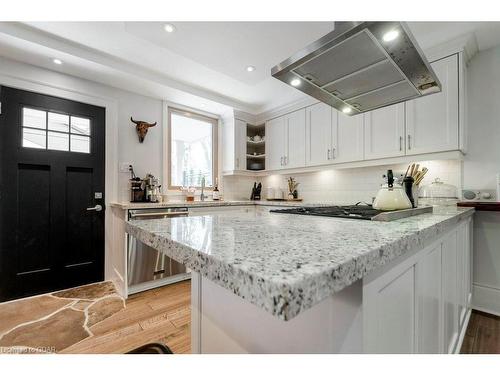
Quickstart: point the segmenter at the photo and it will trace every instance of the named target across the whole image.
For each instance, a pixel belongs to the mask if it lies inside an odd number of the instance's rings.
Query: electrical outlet
[[[129,167],[132,164],[129,162],[120,162],[119,167],[119,172],[122,173],[128,173],[130,172]]]

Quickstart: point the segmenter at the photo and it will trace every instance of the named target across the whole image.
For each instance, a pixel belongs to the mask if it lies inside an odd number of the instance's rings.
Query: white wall
[[[468,118],[469,132],[468,152],[464,161],[464,187],[474,189],[496,189],[496,174],[500,172],[500,46],[479,53],[470,61],[467,72],[468,76]]]
[[[118,156],[119,162],[129,162],[133,165],[136,175],[143,178],[147,172],[160,177],[162,185],[166,186],[162,179],[162,173],[163,137],[162,130],[163,116],[166,116],[163,109],[163,102],[160,100],[149,98],[120,90],[116,90],[114,94],[117,98],[119,103],[118,118],[119,137],[118,142]],[[130,120],[131,115],[136,120],[142,120],[151,123],[157,122],[156,126],[149,129],[148,133],[143,143],[139,143],[135,127]],[[125,173],[119,173],[119,194],[118,198],[121,202],[129,200],[128,180],[131,174]]]
[[[331,169],[313,172],[294,174],[277,174],[257,179],[249,177],[229,176],[224,178],[224,199],[248,199],[250,195],[252,186],[254,181],[261,181],[263,185],[263,198],[265,198],[266,187],[281,188],[287,193],[286,178],[293,175],[300,184],[298,188],[300,197],[306,202],[333,202],[337,204],[351,204],[361,201],[370,202],[377,192],[382,182],[382,175],[386,173],[387,169],[392,169],[395,174],[399,172],[404,173],[408,165],[398,164],[400,165],[392,165],[372,167],[341,169]],[[421,167],[426,166],[429,170],[421,185],[428,184],[438,177],[444,182],[454,185],[460,190],[461,176],[461,161],[449,160],[447,161],[432,161],[420,162]]]

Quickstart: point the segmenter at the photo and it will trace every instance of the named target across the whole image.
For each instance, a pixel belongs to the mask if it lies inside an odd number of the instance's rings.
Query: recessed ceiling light
[[[60,59],[54,58],[53,61],[54,64],[61,65],[62,63],[62,61]]]
[[[392,30],[387,32],[383,35],[383,39],[385,42],[389,42],[392,41],[398,37],[399,35],[399,31],[397,30]]]
[[[255,66],[250,65],[246,67],[247,72],[251,72],[255,71],[256,67],[255,69]]]
[[[164,30],[169,33],[172,33],[176,31],[176,29],[174,25],[168,23],[164,25]]]
[[[342,110],[342,112],[347,114],[352,112],[352,108],[350,107],[344,107]]]
[[[293,79],[290,82],[291,85],[295,87],[300,85],[301,83],[301,81],[297,78]]]

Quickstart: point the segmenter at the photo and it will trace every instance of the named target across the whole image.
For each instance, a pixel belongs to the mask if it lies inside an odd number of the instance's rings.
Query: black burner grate
[[[377,210],[368,205],[351,205],[347,206],[334,206],[312,207],[301,207],[289,209],[270,210],[270,212],[277,213],[318,216],[333,217],[356,219],[367,220],[371,220],[371,218],[383,212],[384,211]]]

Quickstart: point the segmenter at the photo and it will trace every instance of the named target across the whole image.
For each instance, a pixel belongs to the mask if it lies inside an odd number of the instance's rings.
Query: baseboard
[[[120,272],[114,267],[113,268],[113,274],[114,274],[111,280],[114,283],[117,290],[121,297],[126,298],[128,293],[126,284],[124,278]]]
[[[129,296],[133,294],[167,285],[171,284],[185,280],[191,279],[191,272],[179,274],[161,279],[128,286],[128,294]]]
[[[480,311],[495,315],[500,316],[500,289],[495,288],[483,285],[473,284],[473,289],[472,308]]]

